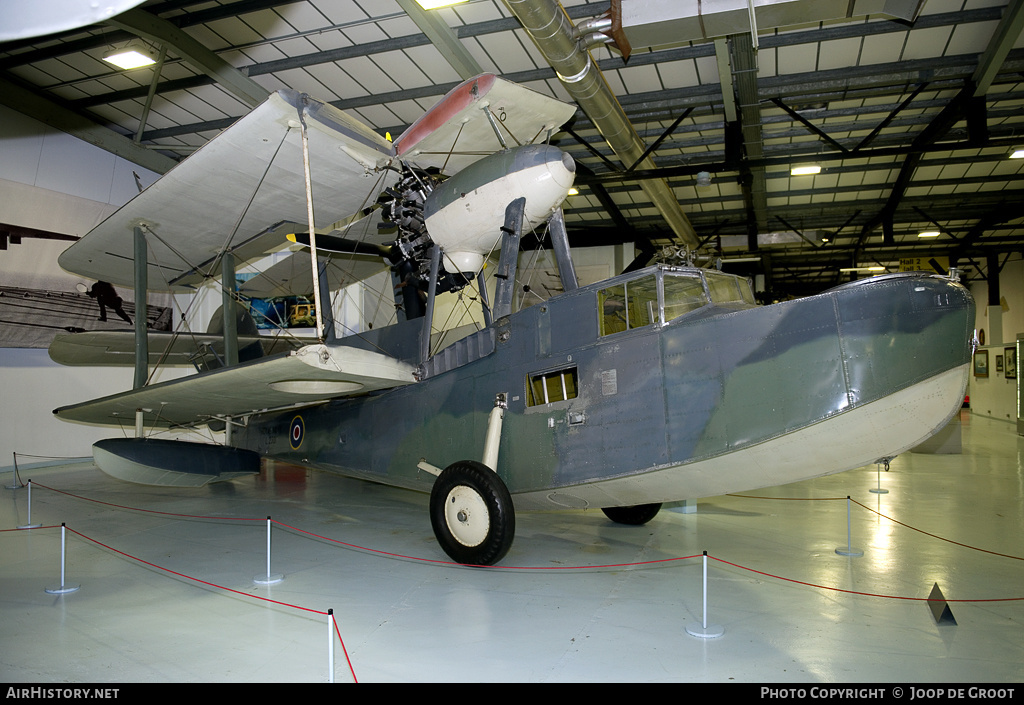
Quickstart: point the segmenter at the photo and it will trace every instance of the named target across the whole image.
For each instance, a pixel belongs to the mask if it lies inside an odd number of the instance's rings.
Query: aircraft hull
[[[687,498],[714,496],[737,491],[785,484],[859,467],[912,449],[947,424],[961,406],[969,372],[969,365],[941,374],[864,406],[746,448],[681,465],[673,465],[639,474],[553,492],[545,491],[516,495],[516,504],[522,507],[550,507],[552,503],[572,507],[628,506],[650,502],[652,497],[684,499],[678,496],[680,488],[688,489]],[[881,456],[877,451],[881,448],[889,449]]]
[[[497,392],[508,394],[497,469],[520,509],[615,506],[682,500],[785,483],[857,467],[909,449],[937,431],[960,407],[972,352],[974,304],[965,288],[941,277],[896,275],[840,287],[818,296],[762,307],[710,305],[667,323],[601,336],[598,319],[599,289],[615,282],[583,287],[497,321],[493,329],[476,335],[493,337],[494,352],[404,388],[285,413],[253,417],[239,442],[261,454],[400,486],[429,491],[434,477],[416,466],[422,460],[441,468],[457,461],[482,457],[488,417]],[[532,404],[528,391],[531,378],[567,372],[578,388],[572,399]]]

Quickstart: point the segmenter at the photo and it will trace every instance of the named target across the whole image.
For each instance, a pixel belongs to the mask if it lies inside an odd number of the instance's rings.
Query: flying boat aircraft
[[[59,262],[68,271],[125,286],[187,292],[218,276],[232,292],[235,265],[279,248],[287,231],[297,251],[239,290],[315,293],[318,337],[290,350],[239,360],[232,354],[191,376],[56,409],[58,418],[80,422],[147,427],[225,429],[223,445],[137,438],[108,439],[93,446],[97,466],[116,477],[142,483],[196,485],[260,471],[260,458],[271,458],[430,493],[430,521],[441,548],[460,564],[493,565],[513,544],[516,511],[600,508],[616,523],[644,524],[669,502],[777,485],[855,468],[910,449],[940,429],[960,409],[971,359],[975,309],[967,289],[948,277],[899,273],[846,284],[816,296],[765,306],[756,305],[749,281],[714,269],[658,264],[583,286],[578,282],[560,209],[576,172],[572,158],[548,142],[575,108],[492,75],[481,75],[457,86],[392,143],[328,104],[291,90],[276,93],[128,203],[64,253]],[[367,271],[391,270],[398,322],[349,335],[335,335],[324,292],[352,280],[337,274],[348,261]],[[532,306],[516,309],[518,257],[523,234],[546,224],[564,291]],[[477,323],[435,331],[435,309],[447,296],[479,305]],[[355,225],[377,220],[381,226],[364,238],[351,237]],[[224,340],[237,336],[230,300],[224,316]],[[53,345],[64,350],[76,337],[63,335]]]

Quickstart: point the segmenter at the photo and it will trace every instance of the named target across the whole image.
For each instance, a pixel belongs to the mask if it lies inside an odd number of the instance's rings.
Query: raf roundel
[[[293,450],[298,450],[302,444],[304,433],[304,423],[301,416],[295,416],[290,425],[289,437],[290,445]]]

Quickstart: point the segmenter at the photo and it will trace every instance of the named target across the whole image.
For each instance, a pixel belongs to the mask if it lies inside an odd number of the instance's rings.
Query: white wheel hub
[[[459,485],[451,489],[446,498],[445,505],[445,519],[449,530],[454,538],[463,545],[469,547],[479,546],[486,539],[490,525],[488,508],[482,496],[471,488],[463,485]]]

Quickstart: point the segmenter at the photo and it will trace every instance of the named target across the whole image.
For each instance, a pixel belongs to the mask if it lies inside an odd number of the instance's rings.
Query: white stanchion
[[[855,557],[864,555],[862,550],[852,548],[851,542],[850,498],[847,495],[847,528],[848,542],[846,547],[839,547],[835,549],[835,552],[840,555]]]
[[[79,590],[81,586],[75,585],[67,585],[65,578],[66,552],[66,526],[62,522],[61,529],[61,555],[60,586],[49,587],[45,588],[45,592],[49,594],[67,594]]]
[[[28,492],[27,523],[24,525],[18,526],[19,529],[28,529],[39,528],[41,524],[32,524],[31,511],[32,507],[31,498],[32,483],[31,479],[27,481]]]
[[[328,683],[335,683],[334,652],[334,620],[333,609],[328,609],[328,618],[327,622],[328,626]]]
[[[278,583],[283,581],[283,574],[271,574],[271,530],[272,524],[270,515],[267,518],[267,531],[266,576],[258,575],[253,578],[254,583],[261,585],[269,585]]]
[[[880,480],[881,464],[884,463],[886,472],[888,472],[891,458],[884,458],[876,462],[877,485],[876,488],[869,489],[869,492],[880,494],[885,494],[890,491],[880,487]]]
[[[707,552],[703,551],[703,615],[701,624],[691,624],[686,627],[686,632],[692,636],[699,638],[715,638],[720,636],[724,633],[724,629],[719,625],[708,625],[708,621],[707,614],[708,610],[707,591]]]

